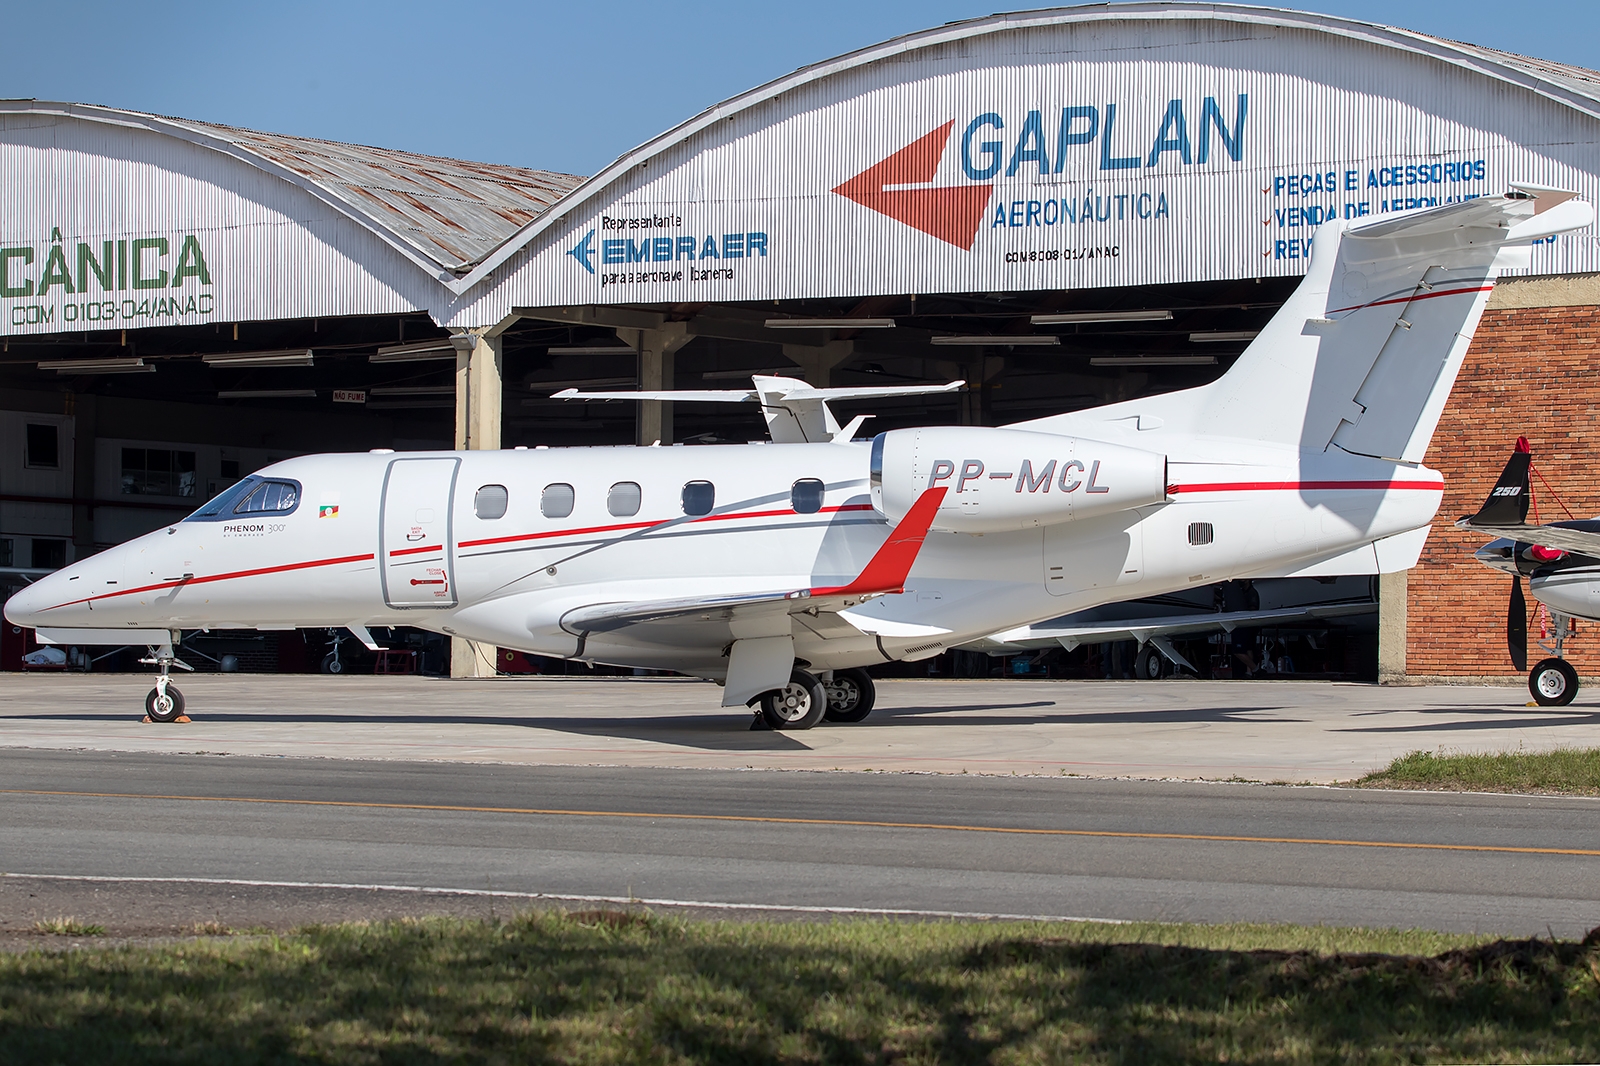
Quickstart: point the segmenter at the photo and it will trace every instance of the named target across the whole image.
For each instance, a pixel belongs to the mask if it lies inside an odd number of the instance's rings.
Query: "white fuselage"
[[[707,646],[692,625],[642,641],[623,633],[582,633],[562,626],[570,611],[600,605],[840,585],[861,572],[891,528],[870,492],[866,443],[315,455],[273,464],[256,476],[294,480],[300,488],[292,512],[190,518],[73,564],[20,592],[5,607],[13,624],[66,628],[167,629],[409,625],[525,652],[720,677],[726,669],[725,645]],[[1440,503],[1441,477],[1418,465],[1232,439],[1198,439],[1161,433],[1173,490],[1164,501],[1112,514],[1006,532],[928,534],[903,592],[874,598],[813,629],[797,615],[795,655],[820,670],[923,657],[987,634],[1112,602],[1238,577],[1281,572],[1427,525]],[[683,486],[693,480],[714,485],[714,509],[706,515],[685,515]],[[796,512],[790,492],[796,482],[811,478],[826,485],[818,512]],[[475,502],[484,486],[505,487],[504,515],[480,518]],[[640,486],[637,514],[617,514],[612,488],[620,483]],[[572,486],[570,513],[560,514],[564,489],[555,489],[551,517],[540,507],[548,486]],[[1210,523],[1210,544],[1191,545],[1190,523]]]

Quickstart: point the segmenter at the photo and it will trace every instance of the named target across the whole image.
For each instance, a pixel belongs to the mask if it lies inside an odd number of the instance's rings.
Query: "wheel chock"
[[[191,718],[186,715],[178,715],[173,721],[177,724],[188,724],[191,722]]]
[[[147,715],[142,717],[142,722],[145,724],[153,724],[153,719]]]

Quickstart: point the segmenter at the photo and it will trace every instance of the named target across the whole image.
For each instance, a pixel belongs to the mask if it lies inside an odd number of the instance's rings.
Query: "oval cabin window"
[[[824,483],[816,479],[802,479],[794,483],[791,492],[792,509],[799,514],[814,514],[821,510],[824,494]]]
[[[610,487],[607,497],[607,507],[610,515],[620,517],[635,516],[641,508],[642,492],[639,484],[632,482],[619,482]]]
[[[485,485],[477,491],[474,501],[475,514],[480,519],[490,520],[502,518],[506,513],[508,505],[508,489],[501,485]]]
[[[686,515],[704,515],[710,513],[714,507],[715,492],[714,485],[708,481],[692,481],[684,485],[682,492],[682,508]]]
[[[545,486],[541,496],[541,513],[548,518],[564,518],[570,515],[574,509],[575,493],[573,486],[565,483],[556,483]]]

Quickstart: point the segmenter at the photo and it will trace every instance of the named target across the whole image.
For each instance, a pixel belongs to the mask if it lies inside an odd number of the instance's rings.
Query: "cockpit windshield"
[[[250,494],[251,490],[262,482],[260,478],[252,475],[223,490],[185,519],[185,521],[204,520],[216,520],[232,513],[235,506]]]

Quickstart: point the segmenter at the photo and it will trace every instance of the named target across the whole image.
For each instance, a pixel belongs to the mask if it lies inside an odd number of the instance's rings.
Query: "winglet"
[[[1458,526],[1469,528],[1522,526],[1525,522],[1530,502],[1530,486],[1529,471],[1531,460],[1531,452],[1527,439],[1519,436],[1514,450],[1496,484],[1477,513],[1459,520]]]
[[[932,522],[949,487],[941,486],[924,491],[858,576],[846,586],[809,589],[810,596],[837,595],[850,596],[892,594],[902,592],[909,572],[920,551]]]

